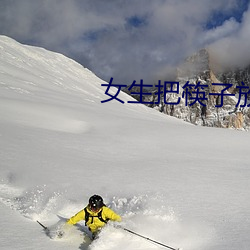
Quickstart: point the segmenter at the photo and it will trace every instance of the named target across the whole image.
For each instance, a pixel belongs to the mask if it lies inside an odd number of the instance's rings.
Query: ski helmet
[[[94,195],[90,197],[89,201],[89,205],[91,209],[96,210],[97,210],[103,207],[104,204],[103,201],[102,197],[98,195]]]

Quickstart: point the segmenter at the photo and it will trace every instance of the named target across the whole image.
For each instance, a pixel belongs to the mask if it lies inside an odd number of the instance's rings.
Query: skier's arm
[[[80,220],[84,220],[85,216],[85,212],[86,211],[82,210],[80,211],[69,219],[67,222],[67,224],[73,225],[80,221]]]
[[[111,220],[114,221],[120,222],[122,220],[120,215],[117,214],[112,210],[106,207],[105,208],[105,216],[106,218]]]

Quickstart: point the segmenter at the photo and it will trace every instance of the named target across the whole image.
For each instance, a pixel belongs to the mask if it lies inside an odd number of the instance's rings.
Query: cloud
[[[226,36],[216,40],[210,45],[210,50],[215,58],[218,64],[225,65],[225,67],[244,67],[250,64],[250,58],[249,54],[250,48],[250,8],[243,14],[242,22],[235,24],[235,28],[232,28],[232,32],[226,32],[227,34]],[[227,24],[225,24],[219,28],[225,32]]]
[[[220,26],[216,26],[218,27],[208,30],[204,31],[204,34],[202,35],[200,40],[201,44],[210,44],[216,41],[218,41],[233,34],[239,30],[240,26],[240,25],[233,17],[228,20],[224,21],[224,23]]]
[[[224,43],[229,47],[237,41],[231,34],[236,34],[243,39],[245,36],[250,37],[247,28],[247,13],[241,24],[235,18],[227,18],[223,23],[216,26],[216,19],[214,29],[207,30],[206,25],[214,17],[214,13],[218,12],[230,17],[239,7],[237,0],[199,0],[157,0],[153,1],[149,0],[74,0],[70,1],[64,0],[51,0],[37,1],[29,0],[15,1],[1,0],[0,5],[0,33],[10,36],[22,42],[41,46],[51,50],[58,51],[78,61],[104,79],[109,80],[112,76],[117,83],[129,84],[134,80],[144,79],[150,81],[164,77],[171,68],[184,58],[202,47],[212,44],[219,52]],[[243,48],[248,48],[246,43]]]

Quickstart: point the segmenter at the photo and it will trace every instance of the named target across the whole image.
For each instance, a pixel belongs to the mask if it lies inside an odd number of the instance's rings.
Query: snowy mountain
[[[206,128],[191,125],[140,104],[127,103],[133,98],[124,93],[118,94],[125,104],[115,100],[105,103],[100,102],[110,97],[105,94],[106,87],[101,85],[106,83],[97,77],[91,72],[65,56],[39,48],[23,45],[7,37],[0,36],[0,152],[1,156],[0,171],[0,198],[1,224],[0,249],[73,249],[108,250],[164,249],[158,245],[114,227],[110,224],[103,229],[98,239],[91,243],[85,233],[84,221],[67,231],[62,239],[50,239],[36,222],[37,219],[52,229],[59,223],[65,222],[57,217],[69,218],[86,205],[90,196],[96,193],[102,195],[106,204],[123,217],[122,226],[155,240],[175,248],[180,247],[186,250],[210,250],[214,249],[227,250],[235,249],[248,250],[250,245],[249,234],[250,204],[249,200],[250,188],[249,154],[248,150],[250,135],[241,131]],[[110,90],[114,95],[117,90]]]
[[[208,49],[202,49],[185,60],[177,69],[176,78],[173,82],[178,82],[178,87],[174,84],[174,88],[169,85],[165,88],[168,92],[164,93],[164,87],[160,88],[162,93],[159,101],[159,87],[155,86],[148,95],[144,89],[143,102],[151,102],[155,104],[147,104],[147,106],[152,107],[168,115],[173,116],[196,125],[212,127],[229,128],[245,130],[249,130],[250,124],[250,115],[249,102],[250,94],[244,105],[244,95],[239,95],[239,86],[243,86],[242,82],[248,87],[250,86],[250,68],[226,68],[216,62],[215,57]],[[139,87],[134,87],[129,91],[130,86],[123,90],[126,93],[131,95],[139,101],[140,96],[132,93],[140,93]],[[226,87],[224,84],[233,84],[230,88],[224,91]],[[243,87],[243,92],[249,91]],[[226,93],[222,99],[221,93]],[[173,105],[169,103],[174,103]]]
[[[186,59],[186,61],[178,68],[177,81],[179,81],[182,87],[188,81],[196,86],[199,81],[203,85],[207,85],[208,87],[205,92],[206,101],[200,101],[207,106],[203,107],[198,101],[195,105],[185,107],[187,111],[186,114],[182,114],[185,120],[194,124],[213,127],[231,128],[248,130],[250,125],[250,111],[247,106],[249,102],[246,103],[244,108],[244,99],[241,95],[239,98],[239,89],[236,86],[242,86],[242,80],[247,86],[249,83],[247,68],[243,70],[239,71],[231,69],[226,69],[216,63],[213,55],[207,49],[203,49]],[[232,86],[223,92],[223,91],[227,86],[223,84],[231,84]],[[225,93],[222,101],[221,93]],[[237,106],[240,97],[240,104]],[[222,84],[220,85],[214,85],[216,84]],[[231,97],[230,94],[234,94]],[[199,88],[200,92],[201,88]]]

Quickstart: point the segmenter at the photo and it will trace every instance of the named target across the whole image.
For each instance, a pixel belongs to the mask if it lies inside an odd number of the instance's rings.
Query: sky
[[[46,0],[42,1],[24,0],[0,0],[0,34],[8,36],[26,44],[40,46],[53,51],[59,52],[74,59],[108,82],[112,76],[115,84],[130,84],[135,80],[143,79],[147,82],[162,80],[170,80],[172,71],[183,59],[204,47],[208,47],[222,64],[245,65],[250,63],[248,52],[250,48],[250,15],[249,0],[153,0],[70,0]]]

